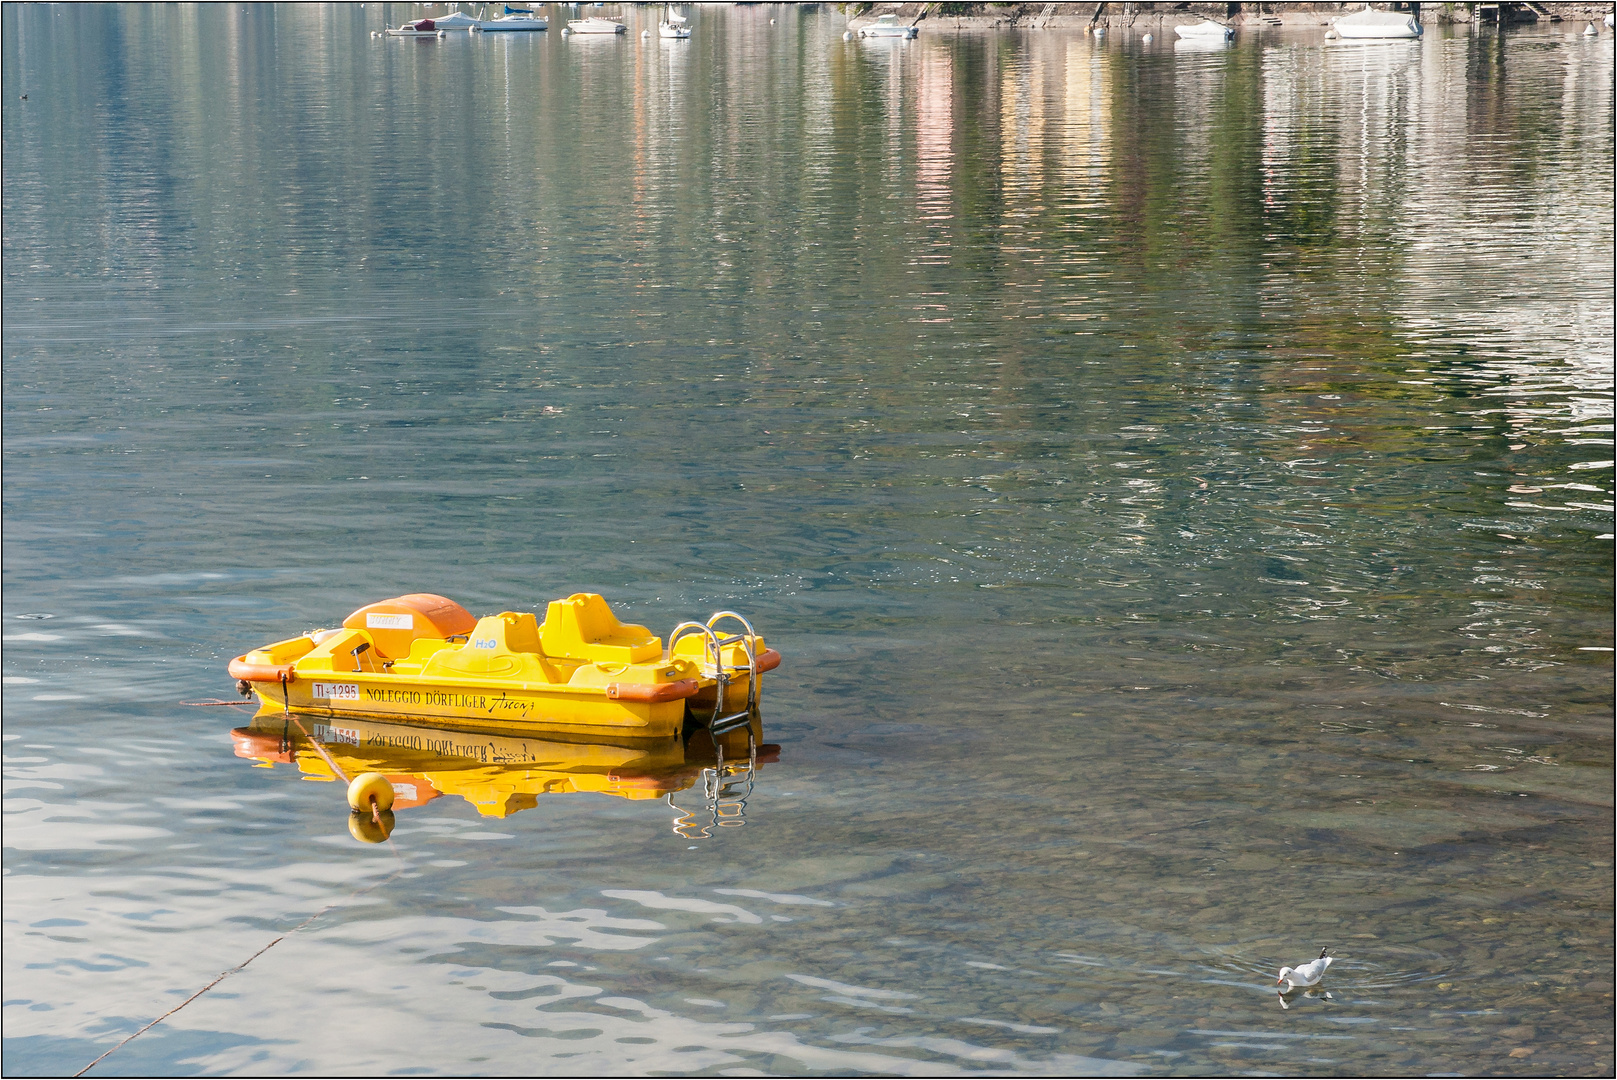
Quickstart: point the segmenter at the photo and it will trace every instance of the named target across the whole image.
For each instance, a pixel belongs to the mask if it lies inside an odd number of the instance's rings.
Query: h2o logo
[[[484,639],[479,638],[473,640],[472,644],[474,648],[481,649],[497,649],[497,643],[496,638]]]

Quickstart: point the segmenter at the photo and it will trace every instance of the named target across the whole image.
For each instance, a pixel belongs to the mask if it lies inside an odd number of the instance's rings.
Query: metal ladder
[[[705,638],[704,657],[701,672],[703,678],[713,678],[717,684],[714,711],[707,723],[708,730],[715,736],[749,724],[749,746],[751,742],[750,721],[758,711],[759,675],[754,641],[756,634],[749,621],[734,611],[715,612],[705,623],[690,621],[678,625],[669,636],[666,659],[673,660],[677,641],[684,636],[699,634]],[[732,681],[744,673],[748,679],[748,695],[745,709],[727,715],[723,713],[728,687]],[[723,649],[737,643],[741,645],[746,658],[745,665],[726,666],[723,659]],[[716,628],[727,619],[740,622],[743,632],[735,634],[725,634]]]

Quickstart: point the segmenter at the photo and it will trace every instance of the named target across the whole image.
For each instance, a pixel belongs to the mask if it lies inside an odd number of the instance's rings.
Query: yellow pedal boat
[[[264,709],[334,717],[348,716],[522,733],[546,732],[621,738],[668,738],[698,726],[719,733],[750,724],[758,712],[761,674],[779,665],[781,659],[740,615],[726,610],[702,622],[682,622],[670,635],[667,647],[644,626],[620,623],[600,594],[580,593],[550,603],[542,623],[531,613],[507,612],[476,618],[454,601],[434,594],[410,594],[364,606],[347,617],[340,628],[318,630],[259,648],[231,660],[229,670],[244,697],[256,693]]]

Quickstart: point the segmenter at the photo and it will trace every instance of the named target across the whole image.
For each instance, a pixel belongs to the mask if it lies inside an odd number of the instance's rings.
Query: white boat
[[[575,34],[593,34],[597,35],[612,34],[620,34],[626,32],[626,26],[622,23],[612,20],[596,16],[591,16],[584,19],[568,21],[568,29]]]
[[[860,28],[859,35],[863,38],[895,38],[910,39],[918,36],[918,28],[913,25],[899,24],[897,14],[887,13],[879,16],[875,22]]]
[[[688,39],[691,35],[691,29],[685,17],[673,11],[670,5],[665,5],[665,17],[659,25],[659,37],[667,39]]]
[[[481,26],[480,20],[463,12],[455,11],[440,17],[436,17],[432,19],[438,29],[451,30],[471,30]]]
[[[1416,16],[1407,12],[1382,11],[1374,9],[1367,4],[1363,10],[1350,15],[1334,19],[1330,25],[1342,39],[1408,39],[1422,36],[1422,27]]]
[[[445,36],[446,31],[439,29],[435,20],[431,19],[423,19],[403,24],[397,29],[388,29],[384,31],[384,36],[391,37],[416,38],[436,38]]]
[[[1205,20],[1199,24],[1189,25],[1177,25],[1174,29],[1180,39],[1214,39],[1225,42],[1234,36],[1234,30],[1227,26],[1209,20]]]
[[[479,29],[483,32],[531,32],[548,30],[548,19],[537,15],[530,9],[504,6],[504,14],[491,20],[480,20]]]
[[[474,17],[458,11],[450,13],[432,20],[440,30],[464,30],[470,32],[512,32],[543,31],[548,29],[548,19],[536,16],[531,9],[505,7],[503,15],[491,19]]]

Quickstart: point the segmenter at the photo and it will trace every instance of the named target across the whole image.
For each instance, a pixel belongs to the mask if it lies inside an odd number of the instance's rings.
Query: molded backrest
[[[553,657],[598,662],[637,663],[656,659],[661,656],[662,642],[644,626],[620,623],[602,596],[590,593],[577,593],[564,600],[551,601],[540,635],[544,653]]]
[[[485,617],[478,620],[464,648],[508,653],[519,652],[540,652],[539,630],[534,614],[527,613],[503,612],[498,615]]]
[[[343,625],[347,629],[365,630],[370,634],[377,652],[389,659],[409,656],[412,642],[420,638],[446,638],[453,635],[469,634],[478,622],[466,609],[453,601],[437,594],[408,594],[361,607],[345,619]]]

